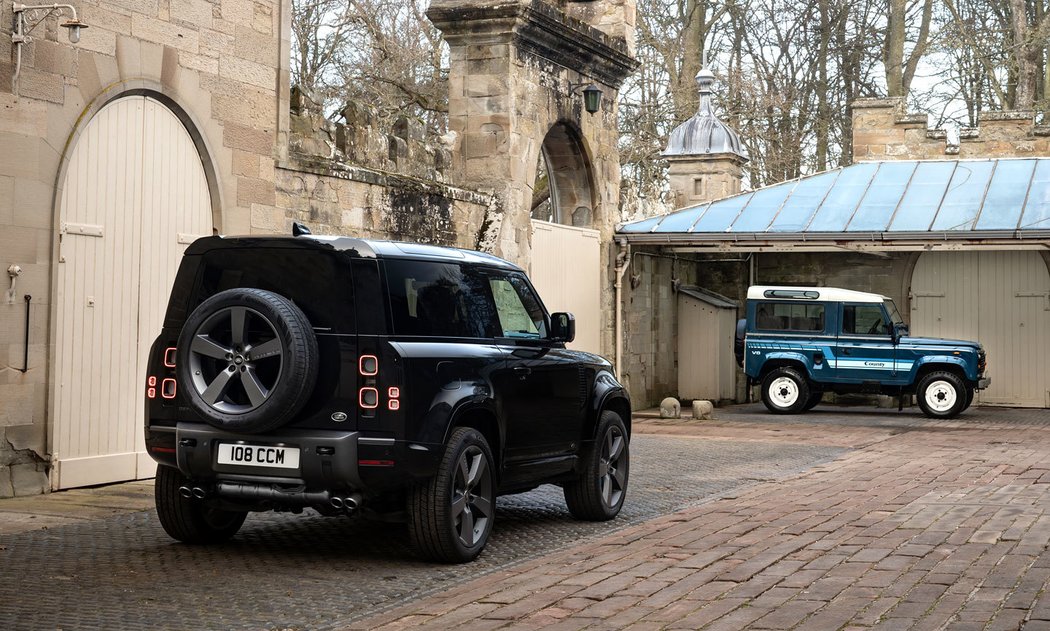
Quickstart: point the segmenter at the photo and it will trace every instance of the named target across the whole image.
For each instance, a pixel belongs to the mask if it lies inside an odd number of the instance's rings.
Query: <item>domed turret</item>
[[[715,116],[711,100],[712,88],[715,78],[712,72],[705,67],[701,69],[696,78],[700,95],[699,111],[670,134],[667,147],[662,156],[668,160],[670,185],[675,194],[675,207],[680,208],[722,198],[740,192],[743,178],[743,166],[749,158],[738,134]]]
[[[700,97],[698,112],[692,117],[676,128],[670,135],[667,147],[663,154],[664,157],[686,155],[721,153],[732,153],[747,160],[747,153],[737,133],[716,117],[711,101],[712,87],[715,80],[714,74],[705,67],[700,70],[696,76]]]

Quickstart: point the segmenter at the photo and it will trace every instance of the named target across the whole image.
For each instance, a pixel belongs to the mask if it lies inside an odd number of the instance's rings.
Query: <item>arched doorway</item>
[[[991,386],[977,395],[979,403],[1031,407],[1050,407],[1050,362],[1046,350],[1050,345],[1050,276],[1043,258],[1036,251],[969,251],[965,252],[935,252],[922,254],[915,266],[911,289],[911,330],[914,335],[981,341],[987,351]]]
[[[542,143],[533,198],[532,211],[533,219],[564,225],[589,228],[594,224],[595,193],[590,165],[579,133],[573,126],[560,121],[549,130]]]
[[[595,223],[594,209],[597,201],[589,159],[580,135],[574,126],[560,121],[548,131],[542,143],[533,194],[532,213],[533,237],[530,275],[550,311],[572,311],[577,321],[577,337],[571,348],[600,353],[601,323],[600,293],[601,289],[600,232],[591,228]]]
[[[169,291],[183,250],[196,237],[213,234],[212,200],[200,154],[185,125],[168,107],[153,97],[137,95],[119,98],[105,105],[88,123],[72,148],[60,188],[58,253],[56,279],[54,393],[52,415],[51,452],[57,461],[51,482],[54,489],[152,477],[156,466],[144,452],[142,421],[146,354],[161,325]]]

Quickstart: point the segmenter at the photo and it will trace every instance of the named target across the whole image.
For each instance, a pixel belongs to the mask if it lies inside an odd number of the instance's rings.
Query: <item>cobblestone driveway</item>
[[[175,544],[163,533],[153,513],[140,513],[93,522],[16,534],[0,539],[0,629],[218,629],[318,629],[344,626],[358,618],[544,554],[620,529],[759,481],[779,478],[832,459],[846,450],[839,446],[741,440],[708,441],[691,436],[654,436],[637,434],[632,444],[632,476],[627,505],[617,521],[600,524],[576,522],[567,515],[559,488],[547,487],[499,500],[496,526],[485,554],[470,566],[445,566],[422,563],[414,559],[403,527],[308,515],[253,515],[232,543],[208,549]]]

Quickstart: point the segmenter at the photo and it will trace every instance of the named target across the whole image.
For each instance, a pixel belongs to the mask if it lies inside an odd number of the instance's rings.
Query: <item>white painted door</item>
[[[211,198],[200,157],[186,128],[166,106],[145,96],[120,98],[104,107],[90,122],[71,153],[61,196],[59,257],[56,294],[55,387],[51,452],[57,461],[52,476],[52,487],[56,489],[151,477],[156,466],[143,450],[143,404],[146,354],[161,325],[167,299],[181,255],[192,236],[212,234]]]
[[[991,387],[977,395],[979,403],[1031,407],[1050,407],[1050,289],[1050,275],[1041,256],[1035,251],[972,251],[968,252],[939,252],[923,254],[917,263],[912,282],[911,331],[916,335],[981,341],[988,353]]]
[[[530,277],[548,310],[552,312],[572,312],[576,322],[576,339],[568,348],[600,354],[601,313],[600,304],[601,279],[600,274],[600,238],[599,231],[534,220]]]

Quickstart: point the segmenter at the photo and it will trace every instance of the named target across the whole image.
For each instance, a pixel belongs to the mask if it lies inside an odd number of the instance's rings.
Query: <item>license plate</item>
[[[299,448],[226,443],[220,443],[217,458],[217,464],[275,468],[286,469],[298,469],[300,456]]]

